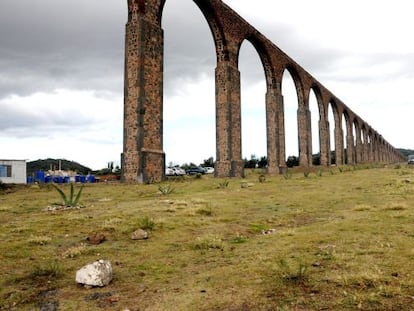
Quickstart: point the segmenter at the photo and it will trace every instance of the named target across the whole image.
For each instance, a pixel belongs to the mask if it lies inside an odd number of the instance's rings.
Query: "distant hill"
[[[411,155],[414,154],[414,150],[399,148],[397,148],[398,151],[405,156],[407,156],[411,154]]]
[[[74,171],[81,174],[87,174],[92,171],[89,167],[84,166],[76,162],[63,159],[55,159],[47,158],[49,159],[39,160],[41,159],[35,161],[27,162],[27,176],[30,176],[37,171],[42,170],[59,170],[59,162],[60,160],[61,170],[69,170]]]

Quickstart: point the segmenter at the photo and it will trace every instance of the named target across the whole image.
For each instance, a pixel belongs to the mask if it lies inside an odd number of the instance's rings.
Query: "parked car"
[[[186,174],[185,170],[179,167],[173,167],[174,172],[176,176],[182,176]]]
[[[168,167],[167,166],[165,175],[168,176],[181,176],[185,175],[186,172],[182,169],[179,167]]]
[[[204,167],[204,168],[206,172],[206,174],[213,174],[214,172],[214,168],[212,167]]]
[[[174,168],[168,167],[167,167],[165,171],[165,175],[168,176],[174,176],[175,174],[174,170],[172,169]]]
[[[187,168],[186,173],[189,175],[202,174],[206,174],[206,172],[204,168],[200,167],[193,167],[188,169]]]
[[[414,155],[408,155],[408,164],[414,164]]]

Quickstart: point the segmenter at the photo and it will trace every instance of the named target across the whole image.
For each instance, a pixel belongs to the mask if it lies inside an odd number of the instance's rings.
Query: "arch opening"
[[[199,165],[206,159],[215,158],[216,152],[215,121],[215,84],[214,69],[216,62],[216,55],[215,44],[207,22],[199,8],[192,2],[180,0],[185,9],[178,11],[172,8],[176,3],[167,1],[161,14],[164,37],[163,122],[163,148],[166,155],[166,167],[180,165]],[[206,38],[200,41],[199,38]]]
[[[298,129],[298,120],[297,116],[298,104],[298,95],[295,83],[292,75],[289,69],[285,69],[283,73],[282,82],[282,86],[281,88],[283,97],[284,107],[285,140],[286,159],[286,163],[288,167],[299,166],[299,152]]]
[[[309,95],[309,108],[311,115],[311,128],[312,160],[312,165],[319,166],[321,163],[320,159],[321,159],[320,136],[320,130],[319,130],[321,115],[317,98],[314,89],[312,88]]]
[[[336,146],[335,129],[336,125],[335,121],[335,117],[336,109],[334,103],[330,102],[328,105],[328,116],[329,130],[330,160],[330,164],[335,166],[336,162]]]
[[[256,166],[265,167],[267,163],[267,148],[266,144],[267,140],[266,129],[266,80],[262,62],[257,50],[249,40],[244,40],[239,51],[238,64],[241,80],[241,106],[242,128],[242,157],[245,162],[245,167],[252,168]]]

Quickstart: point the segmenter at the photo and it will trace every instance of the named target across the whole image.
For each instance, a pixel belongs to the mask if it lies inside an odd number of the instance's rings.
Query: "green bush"
[[[84,186],[83,184],[75,197],[74,186],[71,182],[70,187],[70,192],[68,196],[66,195],[60,187],[53,183],[51,185],[53,186],[60,195],[62,199],[64,205],[68,207],[74,207],[78,205]]]

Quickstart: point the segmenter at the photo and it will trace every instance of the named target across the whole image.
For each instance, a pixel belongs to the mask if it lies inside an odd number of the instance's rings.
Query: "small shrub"
[[[309,170],[305,170],[303,173],[305,178],[308,178],[310,173],[310,171]]]
[[[263,174],[262,173],[259,177],[259,183],[264,183],[266,180],[266,176]]]
[[[147,230],[152,231],[155,229],[155,225],[156,225],[153,219],[147,216],[141,218],[138,223],[139,228],[143,230]]]
[[[219,188],[223,189],[228,188],[229,182],[228,180],[225,180],[219,183]]]
[[[237,236],[231,239],[230,240],[229,242],[233,244],[239,244],[247,242],[248,238],[244,236],[238,234]]]
[[[159,185],[158,189],[161,193],[163,195],[168,195],[174,192],[175,190],[174,186],[173,188],[170,184],[166,185]]]
[[[205,251],[215,249],[222,250],[223,252],[224,248],[224,244],[221,238],[220,238],[216,236],[206,236],[204,237],[199,237],[195,239],[197,240],[193,243],[192,248],[195,250],[200,250]]]
[[[31,236],[28,241],[30,243],[28,244],[39,245],[45,245],[52,240],[50,239],[52,238],[45,236]]]
[[[279,259],[278,266],[280,275],[284,280],[295,283],[302,283],[306,281],[308,277],[307,275],[307,271],[308,271],[307,267],[308,266],[303,263],[298,263],[296,267],[292,266],[289,262],[283,259]]]
[[[78,256],[85,252],[86,248],[86,246],[84,243],[80,244],[81,245],[71,247],[67,249],[62,253],[62,257],[65,258],[73,258]]]
[[[318,177],[322,177],[322,173],[323,175],[322,170],[318,170],[316,174]]]
[[[201,179],[202,178],[202,174],[201,173],[197,173],[195,176],[195,179]]]
[[[211,206],[210,204],[210,206],[203,208],[198,209],[196,212],[197,214],[205,216],[213,216],[213,212]]]
[[[252,223],[248,226],[250,227],[250,231],[252,231],[254,233],[260,233],[260,232],[268,230],[268,227],[263,224],[259,223]]]
[[[55,261],[53,261],[47,263],[43,265],[35,265],[30,275],[34,278],[60,278],[63,274],[63,269],[60,263]]]
[[[292,174],[288,169],[283,175],[284,179],[288,180],[292,178]]]
[[[75,197],[74,186],[71,182],[70,187],[70,192],[68,196],[66,195],[60,187],[53,183],[51,185],[53,186],[60,195],[63,201],[63,204],[68,207],[75,207],[78,205],[84,185],[83,184]]]

